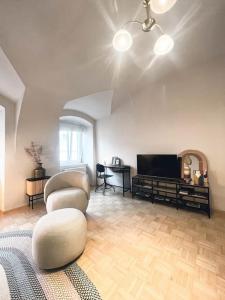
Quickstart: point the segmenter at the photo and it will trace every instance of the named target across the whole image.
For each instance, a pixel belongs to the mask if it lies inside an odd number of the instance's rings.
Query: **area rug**
[[[6,300],[10,299],[15,300],[40,300],[44,299],[59,300],[57,299],[65,300],[69,299],[80,300],[102,300],[96,288],[81,268],[74,262],[62,269],[54,271],[40,271],[33,261],[31,252],[32,238],[32,231],[15,231],[17,232],[4,233],[0,233],[0,300]]]

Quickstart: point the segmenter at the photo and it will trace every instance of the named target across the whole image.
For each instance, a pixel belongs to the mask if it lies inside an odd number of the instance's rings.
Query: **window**
[[[63,165],[71,165],[76,163],[80,163],[82,162],[83,150],[83,128],[79,126],[67,124],[69,125],[67,125],[64,124],[60,126],[59,138],[60,154],[60,164]]]

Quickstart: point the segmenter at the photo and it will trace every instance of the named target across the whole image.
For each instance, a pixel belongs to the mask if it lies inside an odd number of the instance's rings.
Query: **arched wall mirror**
[[[178,155],[181,159],[181,176],[185,181],[189,183],[191,182],[196,184],[201,183],[208,183],[208,166],[206,157],[202,152],[195,150],[185,150]],[[202,179],[202,182],[198,182],[201,181]]]

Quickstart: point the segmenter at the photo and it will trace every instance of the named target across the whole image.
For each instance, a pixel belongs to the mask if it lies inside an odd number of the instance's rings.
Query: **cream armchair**
[[[46,204],[47,213],[58,209],[67,208],[75,208],[81,210],[84,214],[87,208],[90,197],[90,187],[88,175],[86,173],[78,171],[65,171],[55,175],[48,180],[45,186],[44,191],[44,200]]]

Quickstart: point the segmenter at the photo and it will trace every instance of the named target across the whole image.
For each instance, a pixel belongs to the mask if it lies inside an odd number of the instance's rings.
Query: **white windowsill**
[[[66,164],[67,163],[60,165],[60,169],[61,171],[66,170],[81,168],[85,168],[89,165],[85,163],[76,163]]]

